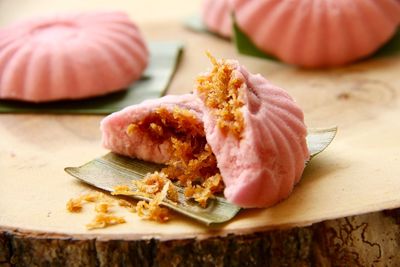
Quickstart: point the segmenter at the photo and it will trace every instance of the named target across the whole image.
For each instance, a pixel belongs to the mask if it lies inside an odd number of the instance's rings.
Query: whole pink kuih
[[[337,0],[333,1],[321,0],[299,0],[293,1],[267,0],[263,1],[253,0],[232,0],[236,21],[239,27],[254,43],[260,50],[276,56],[284,62],[305,67],[328,67],[346,64],[365,57],[373,53],[394,35],[400,22],[400,2],[396,0]]]
[[[177,108],[188,111],[194,117],[195,121],[203,127],[201,118],[202,114],[200,101],[192,94],[187,94],[178,96],[170,95],[157,99],[145,101],[137,105],[133,105],[125,108],[120,111],[111,114],[102,120],[100,127],[102,134],[102,142],[104,147],[119,154],[157,163],[167,163],[171,158],[171,144],[167,135],[164,141],[159,138],[148,134],[148,128],[143,131],[135,131],[129,126],[138,124],[147,120],[154,122],[159,121],[155,118],[158,109],[162,108],[171,114]],[[147,127],[151,127],[149,122]]]
[[[224,191],[225,197],[231,202],[243,207],[268,207],[275,204],[289,196],[294,186],[301,178],[306,162],[309,158],[309,153],[306,142],[306,127],[303,120],[303,112],[293,99],[282,89],[273,85],[260,75],[251,74],[235,60],[218,60],[212,59],[214,67],[210,72],[199,77],[195,92],[202,100],[203,106],[203,118],[207,141],[216,157],[218,167],[226,187]]]
[[[125,88],[141,76],[148,63],[148,51],[144,40],[137,27],[124,12],[94,12],[92,13],[68,14],[34,19],[7,27],[0,30],[0,98],[37,102],[51,101],[65,99],[78,99],[101,95],[120,90]]]
[[[201,16],[204,23],[210,31],[220,35],[229,39],[232,35],[232,22],[231,15],[230,0],[203,0],[202,5]]]

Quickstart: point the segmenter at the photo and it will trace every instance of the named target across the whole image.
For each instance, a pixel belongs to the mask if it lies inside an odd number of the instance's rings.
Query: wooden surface
[[[400,243],[397,237],[400,230],[400,211],[395,212],[378,212],[325,221],[301,228],[292,228],[284,230],[271,230],[243,235],[213,236],[205,239],[193,238],[181,239],[168,241],[156,238],[132,240],[93,238],[79,238],[61,235],[37,235],[31,233],[5,232],[0,232],[0,265],[16,264],[18,266],[163,266],[169,267],[174,266],[227,266],[231,267],[254,266],[276,267],[283,266],[332,266],[383,267],[400,265]]]
[[[8,0],[0,2],[0,25],[5,25],[18,19],[38,14],[66,10],[103,9],[112,5],[115,9],[124,9],[137,21],[148,40],[181,40],[186,44],[181,63],[169,89],[169,93],[182,93],[191,91],[195,77],[210,65],[203,52],[208,48],[216,57],[237,58],[252,72],[262,74],[274,83],[286,89],[298,102],[305,112],[306,122],[309,127],[327,127],[336,125],[340,128],[337,137],[328,149],[314,160],[306,170],[302,179],[289,199],[269,209],[245,210],[229,224],[210,229],[181,217],[177,216],[169,223],[163,225],[138,219],[135,215],[122,211],[128,222],[122,225],[99,230],[88,231],[85,227],[95,213],[89,208],[78,214],[69,214],[64,207],[67,200],[91,189],[64,173],[63,168],[67,166],[77,166],[107,152],[100,145],[99,122],[102,116],[38,115],[0,115],[0,230],[11,232],[17,231],[42,236],[57,236],[83,238],[133,240],[190,238],[214,237],[231,233],[252,234],[258,231],[308,225],[326,220],[400,207],[400,140],[399,104],[400,82],[400,57],[379,58],[332,70],[303,70],[276,62],[266,61],[238,55],[231,43],[213,36],[190,32],[183,28],[182,19],[196,11],[199,1],[170,1],[167,7],[163,1],[103,1],[22,1]]]

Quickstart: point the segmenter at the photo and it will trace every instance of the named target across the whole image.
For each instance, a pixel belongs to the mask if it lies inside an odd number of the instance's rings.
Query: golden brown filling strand
[[[150,115],[141,121],[129,125],[127,129],[127,134],[134,134],[136,130],[140,134],[146,135],[152,140],[159,143],[169,142],[170,146],[171,159],[161,171],[147,175],[142,181],[136,184],[138,191],[144,193],[148,196],[157,196],[161,191],[162,187],[165,183],[165,179],[176,182],[179,185],[184,187],[184,194],[189,199],[193,199],[203,207],[206,207],[208,198],[213,198],[215,194],[222,192],[224,187],[222,178],[217,167],[217,163],[216,158],[206,140],[203,124],[188,110],[175,107],[172,112],[164,108],[158,108]],[[139,216],[143,213],[145,218],[155,219],[160,211],[149,203],[139,202],[137,207]],[[177,201],[177,197],[168,195],[166,197],[170,200]],[[162,216],[167,216],[163,211]]]
[[[231,132],[238,138],[240,139],[244,128],[244,121],[242,113],[240,109],[244,104],[242,98],[241,100],[239,89],[243,83],[241,80],[231,76],[234,70],[232,66],[223,60],[219,62],[209,54],[208,55],[213,65],[213,67],[210,73],[205,75],[199,76],[197,80],[197,90],[204,100],[205,104],[213,113],[216,117],[218,127],[225,133]]]
[[[84,204],[91,203],[95,204],[95,208],[96,216],[91,222],[86,225],[87,229],[91,230],[92,229],[104,228],[108,226],[125,223],[126,222],[124,218],[116,215],[110,214],[110,209],[114,204],[115,201],[113,199],[102,193],[88,193],[75,198],[70,199],[67,203],[66,207],[68,211],[76,213],[81,212]],[[131,203],[127,201],[123,200],[119,200],[118,205],[132,208],[133,207]]]

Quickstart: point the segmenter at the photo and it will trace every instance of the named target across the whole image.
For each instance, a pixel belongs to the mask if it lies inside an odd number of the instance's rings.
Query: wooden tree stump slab
[[[114,213],[126,217],[127,223],[103,229],[87,230],[85,226],[94,216],[93,206],[87,205],[80,214],[71,214],[64,208],[68,199],[95,190],[63,172],[65,166],[78,166],[108,152],[100,146],[99,123],[103,116],[83,116],[36,114],[0,114],[0,265],[35,266],[400,266],[399,246],[400,168],[399,136],[400,92],[400,56],[374,58],[345,67],[327,70],[303,70],[280,63],[238,55],[231,43],[211,36],[184,30],[180,17],[173,20],[164,12],[156,12],[157,16],[145,18],[144,12],[154,1],[121,1],[109,4],[123,7],[133,18],[137,17],[146,38],[150,40],[184,40],[186,49],[168,93],[185,93],[192,89],[196,75],[211,65],[203,53],[208,48],[216,57],[237,58],[253,72],[262,74],[274,83],[288,90],[305,112],[306,122],[309,127],[326,127],[337,125],[340,131],[331,146],[308,165],[301,181],[288,199],[269,209],[244,210],[232,221],[224,225],[209,228],[177,215],[169,223],[163,224],[141,220],[134,214],[115,208]],[[87,9],[97,1],[68,1],[57,7],[49,0],[28,0],[16,8],[19,0],[0,4],[0,25],[4,25],[16,18],[49,11],[69,9]],[[172,0],[169,4],[176,9],[194,10],[199,1]]]
[[[97,238],[82,239],[71,236],[59,236],[5,231],[0,233],[0,264],[16,264],[20,266],[170,266],[398,266],[400,262],[399,218],[400,209],[383,212],[378,212],[322,222],[306,227],[264,231],[241,235],[214,236],[203,239],[194,238],[164,241],[156,238],[135,240],[126,240],[116,239],[104,240]]]

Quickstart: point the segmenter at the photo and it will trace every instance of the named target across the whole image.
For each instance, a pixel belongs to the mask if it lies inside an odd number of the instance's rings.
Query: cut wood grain
[[[43,233],[26,233],[15,231],[0,231],[0,264],[13,264],[20,266],[167,266],[299,266],[400,266],[400,240],[398,234],[400,230],[399,220],[400,209],[390,211],[379,212],[331,220],[304,227],[297,227],[289,229],[272,230],[241,235],[232,234],[224,236],[215,236],[204,239],[192,238],[165,241],[157,238],[133,240],[90,238],[85,239],[67,235],[60,236]]]

